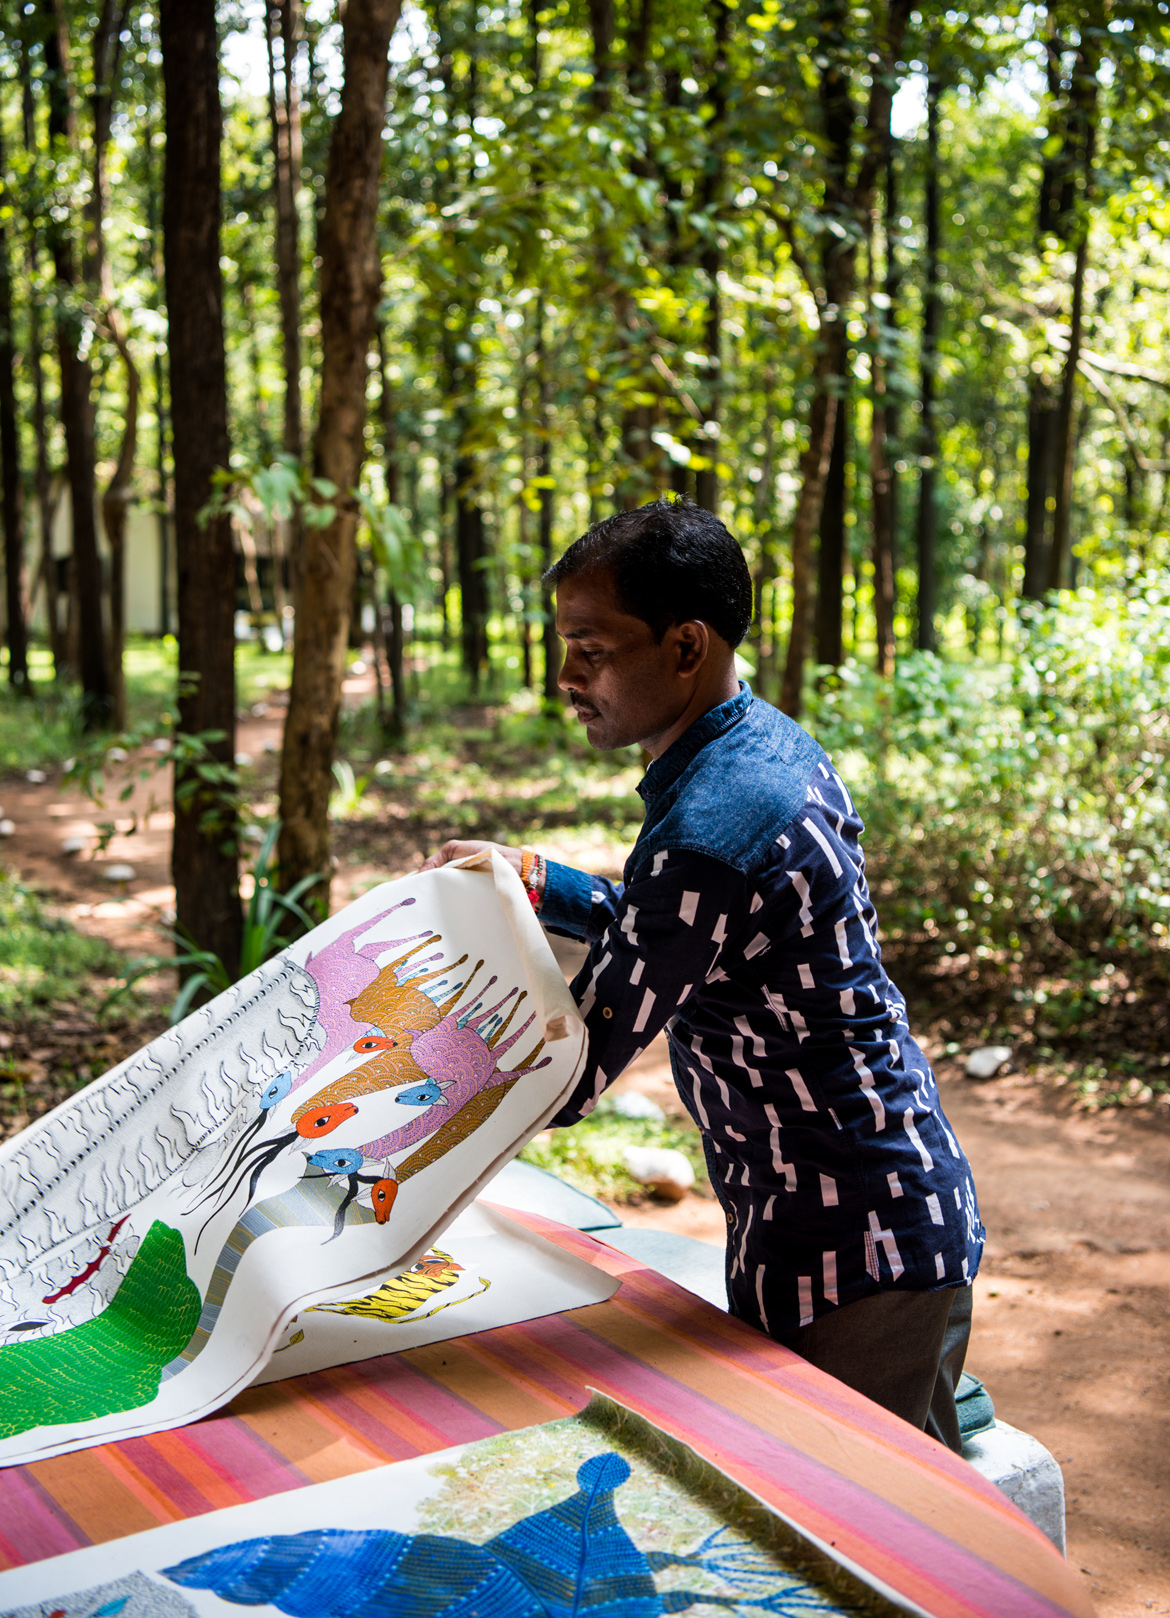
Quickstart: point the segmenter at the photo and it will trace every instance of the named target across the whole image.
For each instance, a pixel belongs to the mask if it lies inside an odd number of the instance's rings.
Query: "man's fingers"
[[[470,856],[491,845],[487,843],[469,841],[449,840],[434,854],[429,857],[420,868],[422,872],[438,868],[451,861]]]

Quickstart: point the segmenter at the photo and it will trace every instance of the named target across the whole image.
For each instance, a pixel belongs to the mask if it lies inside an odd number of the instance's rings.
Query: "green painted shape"
[[[178,1231],[156,1220],[148,1231],[124,1279],[104,1312],[87,1322],[47,1337],[0,1346],[0,1438],[12,1437],[34,1428],[86,1421],[144,1406],[158,1394],[161,1370],[188,1342],[199,1320],[203,1300],[187,1274],[183,1240]]]

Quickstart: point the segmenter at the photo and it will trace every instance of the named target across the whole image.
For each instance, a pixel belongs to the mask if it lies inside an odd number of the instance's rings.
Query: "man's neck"
[[[711,677],[696,688],[683,711],[671,725],[658,734],[643,741],[641,745],[651,760],[657,760],[704,715],[739,694],[739,681],[732,663],[728,663],[722,670],[712,670]]]

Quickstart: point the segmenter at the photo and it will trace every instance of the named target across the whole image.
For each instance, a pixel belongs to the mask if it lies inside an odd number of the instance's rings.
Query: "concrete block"
[[[1040,1528],[1063,1555],[1066,1551],[1064,1482],[1060,1467],[1049,1451],[1035,1438],[997,1419],[994,1427],[971,1437],[964,1446],[963,1457],[987,1479],[992,1482]]]

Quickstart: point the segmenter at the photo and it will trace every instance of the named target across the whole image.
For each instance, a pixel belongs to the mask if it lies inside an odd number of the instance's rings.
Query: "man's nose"
[[[558,687],[563,690],[568,691],[581,688],[583,684],[581,677],[576,671],[574,665],[574,657],[571,648],[566,647],[557,680]]]

